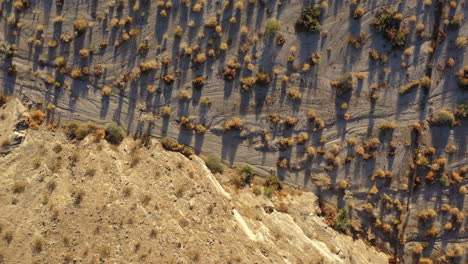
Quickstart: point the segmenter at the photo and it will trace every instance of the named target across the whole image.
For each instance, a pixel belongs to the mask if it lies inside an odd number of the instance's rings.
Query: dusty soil
[[[234,2],[217,16],[221,28],[221,35],[202,25],[222,7],[224,2],[206,2],[199,14],[193,11],[194,2],[188,7],[182,2],[174,1],[172,8],[158,7],[156,2],[128,1],[121,10],[105,1],[65,1],[60,8],[51,1],[33,1],[32,6],[21,12],[14,11],[11,1],[3,1],[1,39],[18,46],[17,55],[3,64],[4,71],[0,73],[4,93],[39,103],[44,109],[49,103],[56,108],[47,114],[51,123],[62,123],[69,119],[102,123],[112,120],[119,122],[131,133],[172,137],[202,153],[215,153],[232,165],[248,162],[267,173],[277,173],[285,182],[319,193],[310,175],[324,173],[331,178],[330,190],[320,192],[320,198],[339,207],[352,203],[364,229],[377,236],[375,243],[410,263],[413,245],[423,243],[425,247],[422,257],[442,255],[454,244],[466,244],[465,221],[452,230],[444,231],[435,239],[427,238],[423,233],[433,224],[441,230],[451,216],[440,211],[442,204],[448,203],[462,211],[466,211],[465,195],[458,192],[467,183],[462,173],[462,181],[443,186],[437,182],[414,184],[417,178],[423,179],[425,175],[416,175],[407,164],[417,152],[433,146],[436,150],[433,159],[448,158],[443,172],[449,175],[467,166],[467,124],[465,119],[454,127],[432,127],[426,120],[443,108],[450,110],[468,97],[458,86],[456,72],[462,69],[468,58],[467,48],[456,48],[454,42],[458,36],[466,36],[468,29],[466,22],[455,28],[440,23],[456,14],[467,17],[467,10],[465,2],[455,0],[456,7],[451,9],[448,2],[399,1],[369,0],[358,4],[366,9],[361,19],[352,19],[352,12],[357,6],[345,1],[328,1],[328,7],[322,9],[321,24],[328,34],[297,33],[293,27],[305,3],[299,1],[279,2],[271,1],[243,2],[243,10],[234,8]],[[391,6],[403,14],[402,21],[410,29],[409,40],[404,49],[395,49],[370,25],[376,14],[383,6]],[[53,62],[57,56],[64,56],[73,69],[102,65],[103,73],[101,77],[90,76],[74,79],[57,71]],[[167,57],[172,62],[161,69],[144,74],[118,88],[123,75],[137,68],[141,62],[155,59],[160,62]],[[372,137],[378,137],[380,142],[374,158],[365,160],[346,144],[346,139],[357,138],[357,146]],[[73,33],[73,23],[76,18],[85,18],[91,22],[90,27],[67,44],[60,42],[57,48],[47,47],[47,39],[59,40],[62,33]],[[348,98],[339,97],[330,83],[347,71],[354,75],[353,91]],[[339,164],[328,172],[326,156],[318,155],[309,160],[304,154],[308,145],[329,153],[336,143],[338,147]],[[260,71],[269,73],[273,81],[267,85],[255,85],[248,93],[241,89],[240,78],[254,75]],[[265,31],[265,20],[272,16],[283,22],[279,32],[287,40],[281,47],[276,44],[276,37],[258,36]],[[191,61],[194,55],[186,55],[186,47],[193,47],[197,43],[202,51],[215,50],[215,56],[201,64]],[[220,76],[220,71],[234,58],[242,65],[235,80],[226,83]],[[418,86],[405,95],[397,94],[400,87],[424,76],[431,76],[432,81],[429,89]],[[279,148],[279,139],[298,135],[302,132],[309,134],[305,144],[283,149]],[[179,119],[185,115],[209,129],[203,134],[181,129]],[[323,130],[313,131],[304,114],[312,108],[326,122]],[[268,122],[267,117],[271,114],[296,117],[299,121],[294,127]],[[416,217],[419,212],[432,207],[439,213],[432,223],[420,224]],[[223,131],[223,124],[228,118],[242,117],[244,128],[240,131]],[[99,46],[102,41],[108,41],[108,48],[98,50],[85,60],[80,57],[79,50]],[[426,128],[419,138],[414,141],[408,126],[421,120]],[[361,31],[368,35],[360,49],[346,42],[349,36],[357,37]],[[301,70],[312,52],[320,54],[320,62],[305,72]],[[392,171],[393,179],[371,180],[371,176],[379,169]],[[397,126],[391,133],[379,133],[378,126],[385,121],[395,122]],[[123,19],[130,15],[134,21],[123,27],[111,27],[112,18]],[[119,46],[115,46],[132,27],[138,29],[140,33]],[[372,60],[368,54],[373,49],[388,57],[387,63]],[[374,226],[376,218],[387,225],[398,219],[390,233],[382,231],[380,225]],[[404,211],[383,207],[388,201],[386,194],[392,202],[398,201],[403,204]],[[302,94],[302,100],[292,101],[285,92],[297,88]],[[22,26],[21,31],[9,25],[7,19],[13,12]],[[204,75],[206,82],[202,89],[193,87],[191,79]],[[368,100],[373,85],[378,85],[379,98],[375,101]],[[171,106],[172,116],[164,119],[160,113],[162,106]],[[174,72],[175,82],[168,86],[161,77]],[[375,209],[370,216],[361,209],[365,203],[372,203]],[[150,46],[144,56],[138,55],[137,50],[142,42]],[[62,84],[59,89],[44,82],[51,76]],[[178,93],[184,90],[190,91],[191,100],[179,100]],[[248,40],[253,41],[246,53],[240,53],[238,48]],[[19,66],[16,74],[8,76],[6,69],[12,64]],[[102,89],[106,84],[113,88],[111,96],[102,96]],[[209,107],[199,106],[203,96],[209,97],[212,103]],[[294,62],[286,62],[293,46],[297,49]],[[276,163],[285,158],[290,162],[288,168],[279,168]],[[342,180],[348,180],[347,195],[338,186]],[[425,25],[423,38],[418,37],[417,24]],[[388,156],[392,139],[396,144],[395,155]],[[185,31],[180,38],[174,36],[177,25]],[[451,144],[458,149],[450,155],[444,151]],[[161,92],[149,93],[146,88],[153,84]],[[30,37],[43,41],[37,45],[27,44]],[[248,69],[245,54],[252,58],[253,69]],[[379,191],[376,196],[367,195],[374,185]],[[63,15],[63,23],[52,22],[57,15]],[[448,59],[453,57],[456,61],[452,67],[446,67]],[[250,32],[241,36],[241,26],[246,26]],[[219,48],[224,41],[229,44],[225,52]],[[354,74],[363,72],[364,80],[358,80]],[[283,75],[290,77],[287,83],[280,82]],[[38,32],[36,26],[44,24],[43,32]],[[265,143],[265,131],[272,137]],[[340,107],[345,101],[349,107],[345,110]],[[348,163],[344,162],[348,156],[355,157]],[[401,244],[396,243],[401,237],[406,237]],[[167,18],[161,15],[162,10],[166,10]],[[238,23],[229,23],[234,16]],[[193,19],[194,27],[187,26]],[[273,69],[280,71],[276,77]],[[326,144],[319,143],[326,137]]]

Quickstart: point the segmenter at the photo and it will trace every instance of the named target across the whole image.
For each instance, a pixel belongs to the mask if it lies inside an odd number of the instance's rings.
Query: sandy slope
[[[139,147],[137,142],[127,138],[118,148],[103,142],[95,143],[91,137],[79,142],[69,142],[61,132],[53,133],[42,129],[38,131],[25,130],[25,138],[20,144],[9,147],[9,152],[0,156],[0,164],[3,169],[0,178],[1,215],[0,220],[0,263],[248,263],[387,263],[387,257],[374,249],[328,228],[315,213],[317,209],[316,198],[312,193],[290,194],[281,199],[291,210],[290,214],[273,209],[279,200],[254,195],[249,188],[237,191],[230,184],[222,186],[216,178],[224,178],[228,175],[212,175],[198,156],[190,160],[178,153],[164,151],[157,140],[153,140],[149,148]],[[12,135],[12,127],[20,121],[24,110],[18,101],[13,100],[0,110],[0,114],[7,117],[1,122],[2,135]],[[140,157],[135,165],[135,157]]]

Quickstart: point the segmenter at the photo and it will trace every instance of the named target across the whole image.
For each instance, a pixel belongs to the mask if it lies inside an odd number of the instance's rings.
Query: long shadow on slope
[[[222,141],[221,158],[224,160],[228,160],[230,165],[232,166],[234,162],[239,145],[242,144],[243,140],[240,136],[241,131],[235,130],[231,131],[229,131],[225,132],[222,136]]]

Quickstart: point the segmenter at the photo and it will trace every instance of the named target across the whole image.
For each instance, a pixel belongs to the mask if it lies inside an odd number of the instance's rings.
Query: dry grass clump
[[[455,116],[454,116],[453,112],[446,110],[441,110],[429,118],[430,123],[435,126],[452,126],[455,120]]]
[[[302,98],[302,94],[299,90],[295,89],[288,89],[287,92],[286,92],[289,97],[293,100],[298,100]]]
[[[399,89],[399,94],[402,95],[409,93],[412,89],[420,84],[420,81],[418,80],[414,80],[409,83],[403,86]]]
[[[212,102],[210,98],[206,96],[202,96],[204,97],[201,97],[200,101],[200,105],[203,106],[210,106],[208,105],[212,104]]]
[[[234,130],[239,130],[243,128],[243,121],[238,117],[234,117],[225,121],[223,127],[225,131]]]
[[[312,53],[309,57],[312,64],[315,65],[319,63],[321,59],[321,55],[317,53]]]
[[[269,114],[268,118],[267,116],[267,120],[268,120],[273,123],[277,124],[277,123],[281,122],[281,116],[277,114],[272,113],[274,114]]]
[[[296,143],[295,139],[292,137],[282,137],[279,141],[280,148],[282,149],[286,149],[295,145]]]
[[[382,132],[391,130],[395,129],[397,125],[393,122],[389,121],[385,121],[380,124],[379,123],[378,130]]]
[[[171,114],[171,107],[169,106],[163,106],[161,109],[161,115],[164,117],[169,117]]]
[[[266,85],[270,83],[271,81],[271,80],[270,76],[266,73],[262,72],[258,72],[256,75],[256,82],[257,84]]]
[[[335,86],[337,95],[343,95],[351,91],[352,89],[353,81],[351,73],[345,73],[347,74],[342,75],[339,80],[332,82],[331,83],[332,86]]]
[[[371,180],[375,180],[375,178],[382,178],[380,179],[389,178],[393,178],[393,173],[391,171],[387,170],[378,169],[372,174],[371,179]]]
[[[201,76],[199,76],[195,78],[192,81],[192,85],[196,88],[202,88],[206,82],[206,81],[205,77]]]
[[[424,77],[420,79],[419,84],[420,82],[421,86],[428,88],[431,86],[432,82],[431,78],[427,76],[424,76]]]
[[[191,96],[190,91],[186,90],[183,90],[179,92],[178,95],[179,100],[190,100],[191,98]]]
[[[82,68],[76,68],[78,69],[73,69],[70,74],[70,77],[74,79],[79,79],[84,76],[84,73]]]
[[[453,258],[462,258],[465,253],[465,249],[464,251],[463,247],[458,244],[455,244],[451,246],[451,248],[446,251],[447,256]]]
[[[323,191],[327,190],[330,188],[331,180],[329,176],[325,173],[311,173],[310,177],[314,185],[318,188]]]
[[[286,118],[285,116],[284,123],[289,126],[294,126],[298,123],[298,119],[291,116],[287,116]]]
[[[28,123],[30,128],[34,129],[38,129],[38,127],[42,124],[45,119],[46,115],[46,113],[41,110],[38,109],[31,112],[30,115]]]
[[[245,91],[250,91],[255,83],[256,82],[256,78],[255,76],[251,76],[249,77],[241,78],[240,83],[241,81],[241,88]]]
[[[362,7],[357,7],[359,8],[354,9],[353,14],[353,18],[357,19],[362,17],[364,14],[366,10]]]
[[[439,228],[435,227],[437,226],[433,226],[431,227],[427,230],[426,231],[425,235],[428,237],[433,238],[437,237],[440,232]]]
[[[88,20],[83,18],[79,18],[74,21],[74,30],[80,34],[81,33],[85,32],[88,28],[90,26]]]
[[[165,74],[163,78],[164,83],[167,83],[165,84],[170,85],[174,83],[175,79],[175,75],[171,73],[167,73],[169,74]]]
[[[462,49],[468,46],[468,38],[461,36],[460,36],[455,39],[455,46],[460,49]]]
[[[426,209],[428,210],[421,211],[418,215],[418,219],[421,221],[425,221],[429,219],[433,218],[438,214],[432,209]]]
[[[111,87],[106,85],[106,86],[103,87],[101,91],[103,96],[108,96],[112,93],[112,89]]]
[[[207,19],[206,18],[204,25],[207,27],[214,28],[218,25],[218,21],[216,17],[211,17]]]
[[[164,149],[171,151],[174,151],[179,152],[189,158],[190,158],[195,154],[193,150],[189,147],[185,145],[181,144],[180,144],[175,140],[174,140],[170,138],[164,137],[161,139],[161,143]]]
[[[455,153],[458,149],[455,145],[451,144],[452,145],[447,146],[445,150],[445,152],[451,154]]]
[[[289,159],[287,158],[281,158],[281,157],[278,159],[277,166],[280,168],[286,169],[289,168]]]
[[[150,60],[150,61],[141,62],[139,65],[139,68],[142,73],[145,73],[151,71],[156,70],[160,68],[160,64],[154,60]]]

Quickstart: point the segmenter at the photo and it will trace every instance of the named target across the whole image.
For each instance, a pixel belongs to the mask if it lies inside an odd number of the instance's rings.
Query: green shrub
[[[118,144],[123,140],[124,136],[124,131],[122,127],[117,123],[116,122],[112,122],[107,126],[105,131],[106,135],[106,140],[114,144]]]
[[[254,175],[256,175],[256,171],[254,167],[253,166],[249,164],[246,164],[238,168],[238,172],[241,174],[242,178],[241,181],[243,186],[244,185],[250,184],[250,183]]]
[[[87,135],[91,133],[91,128],[86,124],[82,124],[84,125],[78,126],[78,127],[75,131],[75,138],[79,140],[80,140],[84,139]]]
[[[335,229],[341,232],[345,232],[351,223],[351,221],[348,209],[346,208],[342,209],[340,209],[340,210],[334,219],[334,229]]]
[[[281,180],[275,175],[270,175],[270,176],[266,178],[264,185],[265,188],[270,188],[275,191],[280,190],[283,188]]]
[[[208,168],[214,173],[222,173],[224,169],[224,163],[223,165],[221,158],[214,154],[209,154],[207,157],[206,162],[205,162]]]
[[[342,75],[338,81],[336,86],[337,92],[338,95],[342,95],[351,91],[352,89],[353,80],[352,77],[351,73],[347,73],[343,75]]]
[[[270,18],[266,20],[265,27],[265,31],[268,35],[272,36],[280,29],[281,25],[281,21],[278,20],[274,18]]]
[[[75,138],[75,135],[78,128],[79,127],[77,123],[72,123],[68,124],[65,128],[65,131],[66,135],[70,138]]]
[[[468,101],[465,102],[457,106],[454,112],[454,113],[457,118],[468,118]]]
[[[453,123],[455,119],[454,115],[452,112],[445,110],[441,110],[432,116],[430,120],[433,125],[438,126],[451,126]]]
[[[392,8],[382,8],[376,15],[372,23],[376,31],[379,32],[384,33],[385,38],[391,42],[394,47],[402,47],[406,45],[407,40],[407,36],[409,32],[407,28],[400,27],[401,21],[398,17],[397,12]]]
[[[296,26],[296,30],[300,31],[304,31],[313,32],[315,33],[320,31],[321,27],[319,20],[321,9],[318,5],[313,6],[305,7],[302,11],[301,17],[297,20],[295,26]]]

